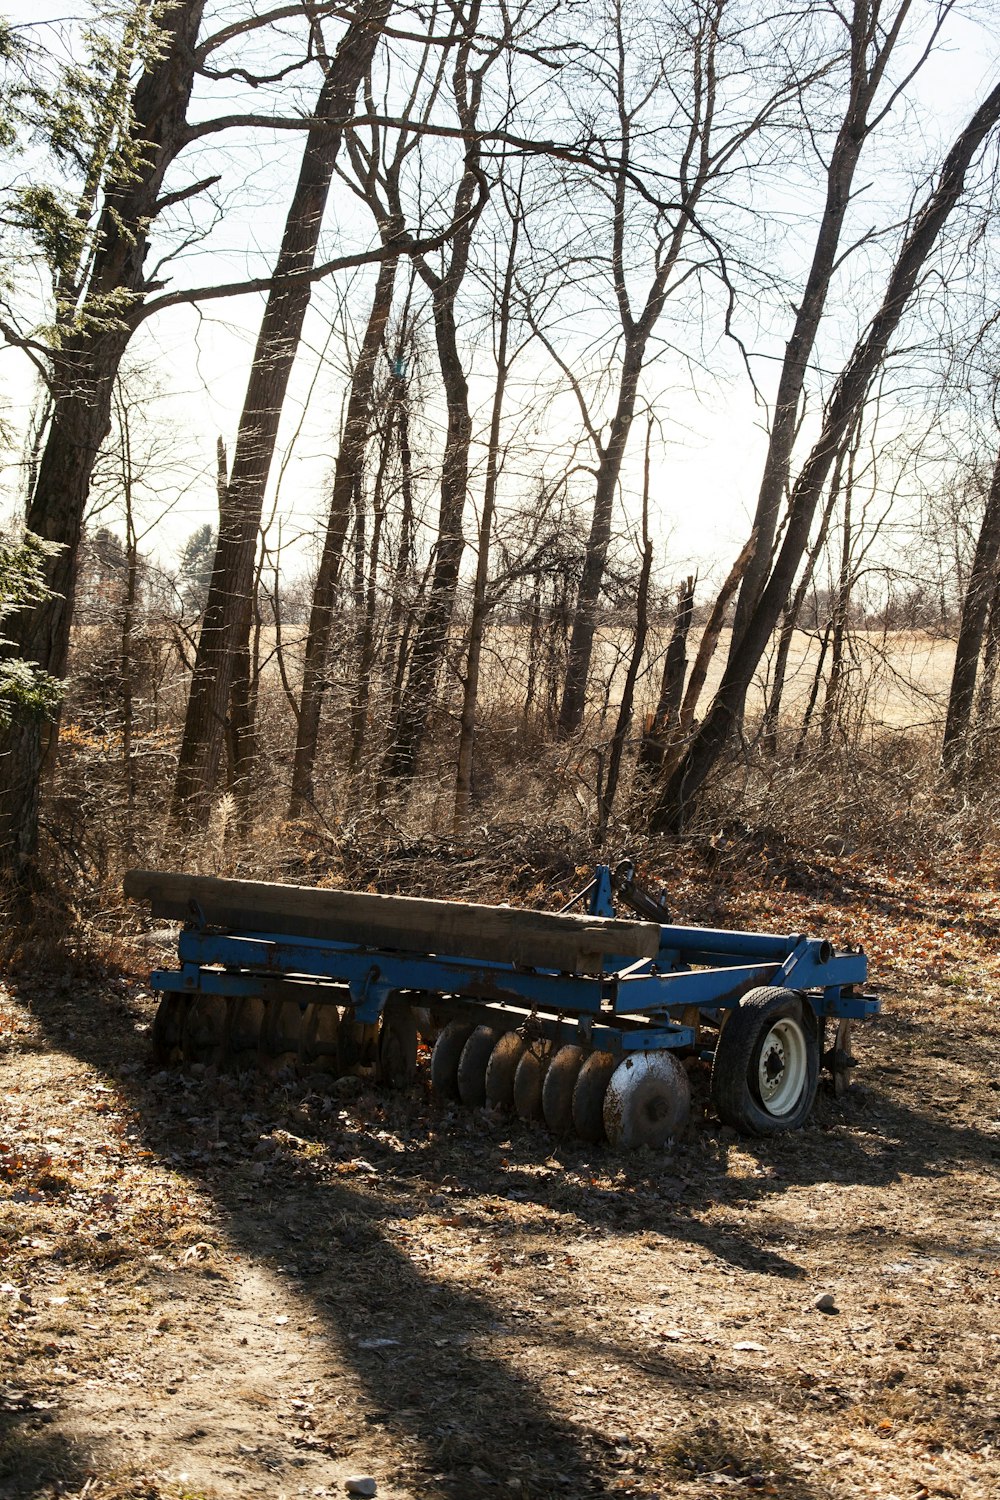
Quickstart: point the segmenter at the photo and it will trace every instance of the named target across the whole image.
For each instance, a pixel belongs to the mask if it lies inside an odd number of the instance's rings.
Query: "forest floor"
[[[731,866],[670,858],[678,918],[813,931],[866,944],[886,1009],[859,1037],[857,1083],[843,1100],[822,1096],[806,1129],[771,1141],[741,1140],[711,1118],[698,1077],[692,1127],[671,1152],[620,1155],[495,1117],[436,1105],[425,1076],[408,1093],[312,1092],[302,1080],[154,1071],[147,1057],[152,1006],[139,949],[121,969],[8,975],[0,994],[0,1488],[4,1500],[80,1495],[100,1500],[342,1496],[348,1475],[373,1475],[383,1500],[542,1500],[605,1495],[716,1500],[748,1492],[794,1500],[867,1496],[991,1500],[1000,1492],[1000,890],[995,864],[963,854],[950,878],[912,861],[904,870],[763,848],[752,880],[745,853]],[[836,1312],[817,1310],[821,1294],[832,1293]]]

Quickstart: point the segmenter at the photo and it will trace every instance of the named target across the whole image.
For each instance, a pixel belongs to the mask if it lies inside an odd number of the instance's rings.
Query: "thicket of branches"
[[[575,820],[595,838],[777,815],[794,788],[820,824],[861,837],[878,806],[921,806],[938,818],[988,796],[994,770],[1000,621],[1000,439],[997,422],[995,174],[1000,86],[946,104],[950,130],[931,130],[935,63],[943,47],[993,44],[953,0],[808,0],[781,10],[764,0],[495,0],[211,7],[202,0],[96,0],[87,25],[2,27],[5,267],[0,302],[7,363],[10,518],[0,562],[3,681],[37,686],[4,694],[0,725],[0,864],[21,889],[32,887],[53,852],[98,878],[168,840],[196,849],[213,817],[249,833],[291,818],[336,832],[364,812],[459,834],[498,817]],[[706,535],[699,573],[669,545],[672,519],[707,504],[672,481],[671,452],[697,397],[724,404],[749,389],[763,430],[751,515],[729,548]],[[162,416],[177,385],[195,383],[224,316],[251,330],[238,413],[214,445]],[[304,441],[326,465],[321,506],[288,503],[282,475]]]

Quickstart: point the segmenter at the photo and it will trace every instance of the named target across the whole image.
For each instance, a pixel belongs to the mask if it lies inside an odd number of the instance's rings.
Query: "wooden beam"
[[[155,917],[185,921],[200,913],[207,925],[235,932],[271,932],[284,936],[317,938],[394,951],[496,961],[580,973],[599,973],[604,954],[631,960],[654,957],[659,950],[660,926],[651,922],[543,912],[497,906],[163,872],[135,870],[125,874],[125,895],[150,903]]]

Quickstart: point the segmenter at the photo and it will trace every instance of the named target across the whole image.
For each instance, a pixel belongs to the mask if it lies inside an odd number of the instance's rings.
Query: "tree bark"
[[[66,671],[79,544],[96,456],[110,429],[114,381],[139,317],[146,286],[143,263],[165,173],[185,143],[184,129],[195,67],[195,47],[205,0],[189,0],[164,10],[159,23],[161,36],[158,52],[135,86],[128,129],[133,157],[128,172],[108,182],[95,236],[89,278],[51,360],[49,388],[51,415],[25,517],[28,528],[61,548],[47,563],[45,582],[55,595],[14,616],[8,631],[16,654],[60,678]],[[0,737],[0,763],[5,768],[0,789],[0,865],[25,884],[30,879],[37,850],[39,801],[43,763],[54,748],[58,727],[33,721],[12,724]]]
[[[380,266],[368,322],[354,368],[341,442],[335,468],[329,515],[314,592],[305,648],[303,678],[288,816],[296,818],[313,798],[313,776],[319,741],[319,729],[326,684],[325,678],[338,584],[354,486],[364,463],[377,358],[391,310],[398,260],[389,257]]]
[[[622,761],[633,716],[634,694],[647,640],[649,619],[648,602],[654,550],[648,526],[650,479],[650,451],[652,424],[650,420],[645,446],[642,526],[643,532],[643,554],[636,600],[636,624],[633,646],[627,670],[615,729],[611,743],[606,777],[603,788],[598,787],[598,818],[594,839],[598,847],[603,845],[618,789]],[[694,578],[689,578],[677,619],[683,619],[687,601],[693,607]],[[686,610],[686,619],[690,624],[690,609]]]
[[[662,295],[656,299],[656,311],[642,320],[644,327],[628,330],[617,405],[608,442],[600,453],[591,526],[587,542],[570,639],[558,732],[562,738],[578,731],[583,719],[597,622],[598,607],[610,543],[615,497],[634,416],[636,399],[646,345],[666,297]]]
[[[467,380],[457,344],[456,303],[468,266],[472,237],[488,198],[489,186],[481,168],[482,144],[477,129],[486,70],[498,54],[494,50],[475,68],[473,41],[481,10],[480,0],[473,0],[463,24],[452,81],[456,110],[466,135],[464,169],[455,196],[453,218],[456,226],[446,270],[438,274],[423,257],[415,259],[416,269],[431,292],[436,345],[447,407],[447,424],[440,485],[440,502],[433,571],[428,595],[414,640],[406,682],[401,695],[394,734],[380,768],[383,781],[410,781],[427,732],[441,665],[445,655],[464,547],[463,518],[467,498],[472,425]],[[399,213],[398,198],[391,206]]]
[[[842,451],[835,466],[829,494],[815,539],[808,551],[806,561],[791,599],[784,609],[769,694],[761,724],[760,743],[764,753],[775,754],[777,749],[779,720],[787,673],[787,666],[794,635],[807,592],[813,578],[815,568],[825,544],[831,518],[840,492],[843,457]]]
[[[970,747],[970,729],[977,674],[989,608],[997,583],[997,569],[1000,556],[1000,455],[995,466],[963,602],[942,750],[942,764],[956,782],[961,780],[967,767]]]
[[[654,774],[662,768],[664,758],[672,740],[676,739],[687,668],[687,642],[693,615],[696,578],[692,574],[678,590],[675,617],[664,662],[657,705],[651,720],[645,728],[639,754],[639,765],[649,774]]]
[[[477,567],[473,591],[467,662],[460,725],[454,815],[454,832],[461,833],[468,819],[472,794],[475,732],[482,650],[488,611],[488,587],[490,547],[499,473],[499,454],[502,413],[511,361],[508,356],[511,304],[519,234],[519,219],[515,216],[512,221],[506,266],[500,296],[496,383],[493,396],[481,519],[479,529]]]
[[[788,525],[773,570],[741,638],[734,642],[714,703],[686,753],[661,790],[650,820],[655,831],[675,831],[682,828],[691,804],[716,763],[745,702],[747,690],[786,601],[802,557],[815,511],[830,469],[899,324],[919,276],[949,216],[964,191],[966,175],[975,156],[1000,119],[1000,85],[991,91],[949,151],[937,182],[917,216],[891,272],[881,307],[835,383],[820,435],[798,477],[791,495]]]
[[[400,706],[395,737],[384,762],[384,773],[389,779],[409,780],[415,772],[417,758],[425,737],[451,620],[465,540],[462,525],[468,487],[469,453],[472,435],[472,421],[468,399],[468,385],[458,348],[454,290],[450,279],[435,289],[433,302],[436,340],[447,405],[447,429],[440,488],[440,505],[434,569],[428,597],[412,649],[408,675]]]
[[[371,679],[376,659],[376,631],[378,574],[381,563],[382,537],[386,513],[385,478],[392,438],[391,425],[386,423],[381,434],[381,449],[373,489],[373,522],[371,543],[369,548],[367,585],[363,590],[363,609],[356,634],[356,678],[350,713],[350,745],[348,767],[350,775],[355,776],[360,772],[367,731],[368,707],[371,689]]]
[[[332,60],[317,99],[314,124],[309,132],[273,275],[277,278],[298,277],[291,281],[280,280],[270,291],[260,330],[240,421],[229,486],[228,525],[220,526],[214,569],[196,655],[172,803],[172,817],[179,822],[202,822],[207,816],[217,777],[235,660],[250,631],[255,553],[265,491],[286,391],[310,298],[311,282],[300,274],[313,267],[330,186],[343,132],[330,124],[348,118],[392,7],[392,0],[364,0],[354,14]]]
[[[825,306],[839,251],[843,225],[861,152],[872,128],[869,117],[911,3],[902,0],[892,21],[886,28],[878,0],[853,0],[850,27],[850,72],[848,104],[831,154],[827,172],[827,190],[812,260],[781,367],[770,434],[753,525],[757,540],[745,573],[736,608],[731,649],[736,649],[769,574],[781,502],[788,488],[790,468],[806,374]]]

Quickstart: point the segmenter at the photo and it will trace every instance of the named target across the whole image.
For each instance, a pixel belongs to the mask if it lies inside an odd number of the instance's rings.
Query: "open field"
[[[848,652],[848,680],[853,716],[875,726],[884,725],[898,730],[943,720],[955,655],[955,641],[922,631],[893,631],[855,630],[850,633]],[[527,679],[526,660],[527,634],[525,628],[500,626],[487,633],[487,658],[491,664],[483,689],[489,701],[522,701]],[[783,704],[785,714],[799,717],[808,698],[821,652],[821,641],[817,632],[795,631],[790,651]],[[592,681],[611,680],[610,702],[617,705],[632,643],[629,633],[604,630],[598,634]],[[636,710],[639,715],[654,709],[669,631],[653,629],[646,655],[646,672],[637,690]],[[703,713],[720,681],[729,648],[731,632],[725,629],[713,659],[700,702]],[[776,642],[771,643],[747,700],[751,715],[764,707]],[[695,657],[701,632],[692,629],[687,650],[689,664]],[[829,654],[823,670],[829,675]]]
[[[374,1474],[382,1497],[721,1497],[745,1491],[799,1500],[869,1496],[987,1500],[1000,1489],[1000,1105],[995,1062],[1000,1036],[1000,910],[985,872],[970,867],[963,888],[815,859],[771,874],[754,896],[733,871],[678,870],[679,915],[860,936],[889,990],[885,1015],[863,1034],[858,1086],[841,1103],[825,1097],[804,1132],[770,1142],[740,1141],[697,1108],[689,1135],[668,1155],[619,1156],[487,1115],[440,1109],[422,1082],[406,1095],[309,1092],[301,1081],[152,1073],[145,1056],[152,1003],[139,981],[66,975],[7,981],[0,1011],[0,1177],[4,1321],[0,1493],[8,1500],[61,1496],[181,1499],[339,1495],[349,1473]],[[830,1291],[839,1311],[824,1315],[813,1304]]]
[[[847,676],[852,719],[899,730],[944,721],[956,645],[952,639],[922,631],[852,631],[849,638]],[[480,713],[524,705],[529,677],[530,634],[526,625],[498,624],[486,631],[480,692]],[[632,645],[631,632],[604,628],[596,636],[591,701],[597,710],[604,696],[617,708]],[[783,704],[787,716],[800,717],[810,692],[822,648],[818,633],[796,630],[790,651]],[[636,695],[637,718],[654,709],[670,628],[652,626]],[[303,642],[294,627],[285,627],[282,643],[287,678],[294,690],[300,685]],[[723,630],[699,703],[703,713],[719,683],[729,648],[731,631]],[[266,627],[261,633],[260,648],[264,681],[279,692],[275,630]],[[751,715],[765,706],[776,641],[764,657],[747,701]],[[182,715],[186,675],[175,666],[168,673],[164,704]],[[544,663],[536,663],[536,702],[544,701]],[[690,634],[687,653],[689,664],[693,661],[701,634],[695,628]],[[92,647],[93,635],[82,629],[76,639],[77,649]],[[457,680],[446,676],[444,689],[458,692]],[[824,674],[829,675],[829,656],[825,657]],[[605,695],[596,686],[611,683]],[[461,637],[455,633],[456,651]]]

